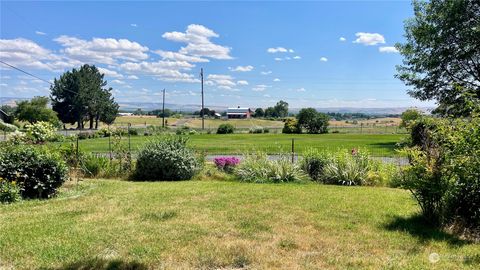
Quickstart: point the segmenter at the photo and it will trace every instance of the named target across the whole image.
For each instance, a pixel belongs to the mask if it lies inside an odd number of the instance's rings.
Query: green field
[[[229,134],[225,135],[213,134],[199,134],[190,136],[189,145],[198,151],[210,154],[243,154],[247,152],[260,151],[271,153],[291,152],[292,137],[295,141],[295,152],[300,153],[309,148],[316,148],[330,150],[359,148],[366,149],[374,155],[381,156],[391,156],[395,155],[395,144],[405,137],[405,135],[393,134]],[[109,138],[97,138],[97,139],[79,140],[79,148],[84,151],[91,152],[109,152]],[[131,145],[132,151],[136,151],[152,137],[140,136],[131,136]],[[122,142],[128,145],[128,138],[124,137]]]
[[[448,234],[428,227],[416,215],[419,210],[408,191],[386,188],[332,186],[313,184],[252,184],[232,182],[198,181],[172,182],[132,182],[112,180],[88,180],[78,184],[68,183],[57,198],[49,200],[33,200],[0,207],[0,269],[238,269],[354,269],[358,268],[377,269],[457,269],[464,268],[476,269],[480,263],[480,246],[460,240]],[[430,253],[438,253],[440,259],[434,266],[429,260]]]

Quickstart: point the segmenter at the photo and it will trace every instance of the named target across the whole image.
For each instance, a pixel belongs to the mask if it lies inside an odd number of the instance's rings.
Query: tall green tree
[[[275,112],[277,115],[277,117],[284,117],[288,116],[288,108],[289,104],[286,102],[282,100],[280,100],[274,107]]]
[[[17,106],[14,114],[16,118],[20,121],[24,121],[32,124],[40,121],[49,122],[57,126],[59,122],[57,115],[53,110],[48,107],[49,97],[44,97],[38,96],[40,97],[35,97],[28,101],[26,100],[17,102]]]
[[[264,112],[263,108],[257,108],[254,113],[254,117],[261,117],[265,116],[265,112]]]
[[[318,112],[313,108],[304,108],[299,111],[297,118],[299,127],[306,129],[308,133],[314,134],[323,133],[327,133],[328,131],[329,120],[329,116],[323,113]]]
[[[457,116],[468,116],[475,110],[479,103],[480,97],[480,0],[433,0],[428,2],[422,1],[414,1],[413,5],[415,16],[405,22],[405,32],[406,42],[395,46],[403,56],[403,64],[398,66],[396,77],[403,81],[412,88],[408,92],[412,97],[422,100],[435,100],[439,107],[434,111],[442,115]]]
[[[89,128],[98,127],[98,122],[101,121],[108,123],[112,123],[115,119],[119,107],[112,96],[112,88],[106,88],[107,83],[104,79],[104,74],[101,74],[95,66],[84,65],[79,69],[73,69],[64,73],[59,79],[55,79],[51,91],[52,107],[58,114],[61,121],[65,123],[76,124],[79,129],[84,129],[84,122],[89,122]]]

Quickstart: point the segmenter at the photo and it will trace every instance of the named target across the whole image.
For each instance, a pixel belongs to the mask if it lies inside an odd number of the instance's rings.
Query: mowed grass
[[[407,191],[386,188],[332,186],[313,184],[252,184],[232,182],[197,181],[173,182],[131,182],[111,180],[89,180],[78,184],[68,184],[59,197],[44,201],[33,200],[10,205],[0,205],[0,268],[31,269],[220,269],[244,268],[253,269],[355,269],[359,268],[378,269],[478,269],[480,262],[480,247],[424,225],[416,215],[419,209]],[[428,259],[431,253],[438,253],[440,260],[433,265]]]
[[[346,149],[359,148],[369,150],[373,155],[382,156],[392,156],[396,155],[395,148],[395,144],[407,135],[395,134],[228,134],[224,135],[216,134],[199,134],[190,136],[189,145],[200,152],[204,152],[208,154],[243,154],[248,152],[261,151],[272,153],[291,152],[292,139],[295,139],[295,153],[301,153],[310,148],[327,149],[325,150],[335,151],[339,149]],[[109,146],[108,138],[98,138],[79,141],[79,148],[84,151],[91,152],[109,152]],[[132,150],[136,151],[152,138],[144,136],[131,136],[131,144]],[[124,137],[122,142],[128,145],[128,138]]]

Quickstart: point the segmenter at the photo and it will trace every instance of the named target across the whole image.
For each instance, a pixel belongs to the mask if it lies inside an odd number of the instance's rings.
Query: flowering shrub
[[[9,182],[0,177],[0,203],[12,203],[20,200],[20,190],[16,184],[16,182]]]
[[[48,141],[54,140],[56,137],[56,129],[53,124],[52,124],[48,122],[43,122],[42,121],[29,125],[26,126],[27,130],[26,133],[28,138],[34,143],[42,143]]]
[[[214,159],[214,162],[217,168],[226,172],[233,172],[233,169],[240,163],[240,159],[239,159],[235,157],[218,157]]]

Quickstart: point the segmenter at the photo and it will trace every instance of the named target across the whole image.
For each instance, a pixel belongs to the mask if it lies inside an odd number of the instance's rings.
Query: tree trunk
[[[92,130],[93,128],[94,117],[91,115],[89,115],[89,129]]]
[[[98,114],[96,115],[95,124],[95,129],[98,129],[98,124],[100,115]]]

